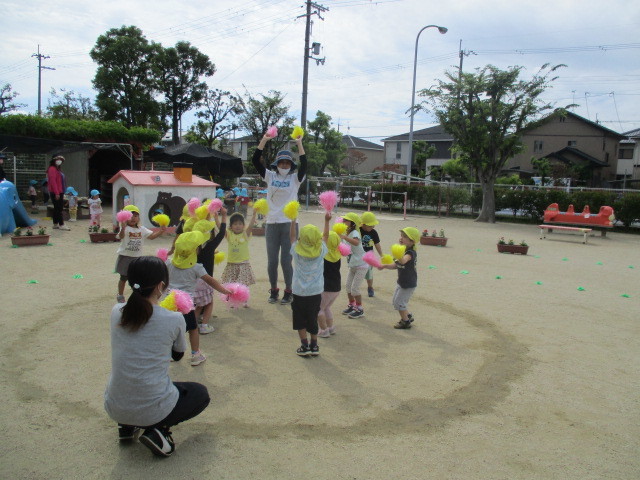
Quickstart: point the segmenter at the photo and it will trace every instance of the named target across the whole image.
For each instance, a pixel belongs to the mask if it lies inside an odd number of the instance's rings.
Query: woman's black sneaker
[[[124,442],[129,441],[134,439],[136,433],[140,430],[139,427],[127,425],[118,424],[119,440],[120,442]]]
[[[144,445],[151,450],[154,455],[165,457],[169,456],[175,451],[175,446],[171,436],[171,432],[167,430],[163,431],[157,428],[147,428],[139,438],[139,441]]]
[[[278,302],[279,294],[279,289],[277,288],[275,289],[269,289],[270,295],[268,302],[272,304]]]
[[[283,297],[281,301],[281,304],[289,304],[291,303],[293,299],[293,295],[291,291],[289,290],[285,290],[284,293]]]

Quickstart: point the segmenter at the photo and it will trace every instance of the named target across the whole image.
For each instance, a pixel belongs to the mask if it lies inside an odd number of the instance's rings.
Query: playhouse
[[[141,224],[149,228],[154,228],[151,218],[160,211],[170,217],[170,227],[176,227],[179,223],[183,208],[190,198],[195,197],[200,199],[209,198],[215,198],[218,184],[193,175],[191,164],[174,163],[174,171],[143,171],[121,170],[109,180],[113,187],[113,206],[115,223],[115,213],[128,204],[135,204],[140,210]]]

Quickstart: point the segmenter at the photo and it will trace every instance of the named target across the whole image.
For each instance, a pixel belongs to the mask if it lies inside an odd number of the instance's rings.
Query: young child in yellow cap
[[[361,217],[362,225],[360,228],[363,249],[365,253],[374,249],[374,247],[381,258],[383,254],[380,242],[380,238],[378,233],[374,227],[380,223],[376,218],[374,213],[370,212],[364,212]],[[374,297],[375,294],[373,286],[373,267],[369,266],[365,278],[367,282],[368,297]]]
[[[128,205],[123,209],[132,212],[131,218],[125,222],[121,222],[118,237],[121,241],[117,253],[118,255],[115,270],[120,276],[118,286],[117,302],[121,303],[125,303],[124,290],[127,280],[127,272],[129,265],[134,259],[143,255],[142,247],[144,239],[152,240],[165,233],[166,227],[160,227],[160,229],[154,232],[147,228],[139,225],[140,219],[140,210],[134,205]]]
[[[348,257],[347,264],[349,268],[345,286],[348,296],[349,304],[342,314],[346,315],[350,318],[360,318],[364,317],[364,310],[362,304],[362,297],[360,289],[368,269],[367,263],[363,260],[364,252],[362,245],[360,230],[362,222],[360,216],[354,213],[350,212],[343,216],[343,223],[347,224],[347,229],[346,233],[340,236],[343,241],[350,245],[351,253]]]
[[[291,305],[292,311],[293,329],[298,331],[301,344],[295,353],[300,356],[319,356],[319,348],[317,343],[318,325],[318,314],[324,289],[324,258],[328,251],[326,244],[329,233],[329,226],[330,212],[325,215],[325,225],[323,234],[315,225],[308,224],[300,229],[299,236],[296,240],[296,220],[292,220],[290,228],[291,253],[293,260],[292,301]]]
[[[398,275],[397,285],[394,293],[392,302],[394,307],[400,314],[400,321],[393,326],[397,329],[410,329],[414,320],[413,315],[408,312],[408,303],[417,286],[417,272],[416,268],[417,260],[417,253],[414,246],[419,242],[420,234],[416,228],[412,227],[407,227],[400,230],[401,234],[399,241],[400,244],[405,246],[406,250],[402,258],[395,260],[393,264],[383,265],[378,269],[398,269]]]
[[[336,328],[333,315],[331,308],[333,304],[338,297],[341,290],[341,255],[338,248],[341,240],[338,234],[333,231],[329,231],[328,237],[325,241],[328,251],[324,258],[324,291],[322,292],[320,308],[318,315],[318,321],[319,329],[318,336],[322,338],[327,338],[336,333]],[[325,215],[325,230],[329,229],[328,223],[331,215]]]

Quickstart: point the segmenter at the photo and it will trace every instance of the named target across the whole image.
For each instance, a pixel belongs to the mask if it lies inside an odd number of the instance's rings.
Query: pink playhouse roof
[[[192,182],[183,182],[176,179],[172,171],[143,171],[121,170],[110,179],[108,183],[113,183],[117,180],[122,177],[130,184],[136,186],[158,186],[213,187],[219,186],[219,184],[206,180],[195,175],[192,178]]]

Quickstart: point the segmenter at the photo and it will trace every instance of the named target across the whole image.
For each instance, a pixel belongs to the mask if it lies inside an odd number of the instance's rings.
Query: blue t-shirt
[[[291,249],[291,254],[293,258],[293,275],[292,290],[293,294],[300,296],[311,296],[321,294],[324,290],[324,257],[328,250],[324,242],[322,242],[320,255],[314,258],[303,257],[294,250],[297,242],[293,242]]]

